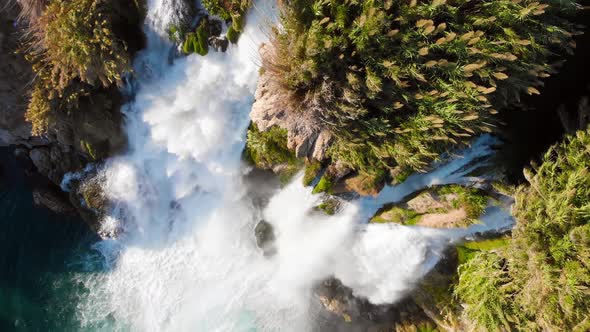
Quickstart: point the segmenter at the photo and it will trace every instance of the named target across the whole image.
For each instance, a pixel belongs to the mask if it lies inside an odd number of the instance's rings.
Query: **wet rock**
[[[256,243],[259,248],[263,250],[264,256],[271,256],[276,253],[276,249],[274,245],[275,237],[273,228],[271,224],[263,220],[262,220],[255,226],[254,233],[255,233]]]
[[[417,213],[422,214],[439,209],[444,209],[446,206],[439,197],[435,198],[430,192],[425,192],[410,200],[406,203],[407,207]]]
[[[366,299],[354,296],[352,289],[344,285],[337,278],[330,278],[317,285],[314,289],[314,295],[324,310],[346,322],[355,322],[359,321],[370,322],[374,324],[381,324],[390,325],[405,320],[421,320],[425,319],[423,312],[414,302],[410,297],[394,304],[376,305],[371,303]]]
[[[33,200],[36,205],[45,207],[55,213],[60,214],[68,214],[73,213],[76,211],[66,198],[63,197],[63,193],[56,190],[48,189],[44,189],[38,188],[33,190]]]
[[[265,131],[276,125],[288,131],[288,140],[287,147],[295,152],[297,158],[313,158],[320,161],[324,159],[327,148],[332,139],[332,135],[322,127],[322,123],[319,119],[319,110],[308,110],[305,112],[297,112],[291,104],[289,93],[285,93],[280,83],[276,81],[271,73],[267,72],[263,72],[260,76],[256,92],[255,99],[250,116],[252,120],[258,127],[259,131]],[[273,51],[269,45],[263,45],[260,49],[261,56],[264,58],[270,58]]]
[[[213,37],[209,37],[208,42],[209,46],[218,52],[225,52],[227,49],[229,45],[229,41],[224,37],[211,36]]]
[[[221,21],[210,16],[206,17],[207,23],[207,31],[209,36],[219,36],[222,32],[222,23]]]

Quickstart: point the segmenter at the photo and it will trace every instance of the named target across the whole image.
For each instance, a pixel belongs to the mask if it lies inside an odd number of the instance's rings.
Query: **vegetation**
[[[187,33],[183,45],[183,51],[185,54],[196,53],[200,55],[204,56],[208,53],[209,49],[208,40],[209,35],[207,29],[208,20],[204,19],[197,28],[195,32],[191,32]]]
[[[353,169],[373,172],[400,166],[416,170],[424,170],[428,163],[451,145],[467,142],[470,138],[493,127],[493,115],[507,105],[519,101],[521,94],[538,94],[541,78],[549,76],[556,69],[549,63],[558,51],[571,51],[573,26],[561,17],[575,10],[575,4],[572,0],[538,2],[530,0],[463,0],[403,1],[381,0],[296,0],[283,2],[280,28],[274,30],[271,51],[264,59],[265,73],[280,83],[288,109],[293,112],[307,112],[335,134],[336,139],[329,152],[332,159],[342,162]]]
[[[372,222],[382,223],[393,222],[399,223],[405,225],[416,225],[416,224],[422,215],[412,210],[406,209],[396,206],[395,206],[372,218],[371,221]]]
[[[465,305],[464,315],[479,328],[492,331],[501,330],[549,331],[553,330],[586,331],[590,328],[590,197],[590,130],[579,132],[561,144],[552,148],[545,154],[542,164],[531,171],[524,171],[531,186],[524,186],[517,189],[514,210],[517,223],[509,245],[491,252],[479,251],[459,268],[459,281],[454,293]]]
[[[334,215],[340,206],[340,202],[336,199],[331,197],[328,197],[320,204],[314,209],[322,211],[327,215]]]
[[[32,96],[26,116],[33,126],[33,134],[45,134],[59,111],[67,113],[77,109],[79,99],[90,95],[91,90],[122,83],[122,75],[131,71],[129,55],[127,45],[115,32],[114,22],[129,19],[129,8],[115,0],[52,0],[35,20],[29,22],[29,38],[24,49],[27,59],[32,63],[36,76]],[[136,15],[140,10],[139,3],[133,4]]]
[[[330,193],[333,185],[333,182],[331,178],[328,174],[324,174],[320,179],[318,183],[314,188],[312,192],[314,193],[312,194],[325,193]]]
[[[449,185],[438,188],[437,195],[457,195],[451,202],[453,208],[462,208],[466,211],[468,218],[475,219],[480,217],[483,213],[488,204],[488,197],[477,189],[464,187],[459,185]]]
[[[255,123],[251,123],[247,133],[247,142],[245,152],[245,158],[256,166],[263,169],[269,169],[278,164],[286,164],[293,165],[297,163],[295,155],[287,146],[287,131],[278,127],[272,127],[264,133],[260,131]]]
[[[320,163],[316,161],[311,161],[306,164],[304,173],[303,182],[304,185],[307,186],[311,185],[313,181],[318,175],[321,170],[321,163]]]
[[[202,3],[209,13],[219,16],[227,22],[231,24],[227,32],[227,39],[232,43],[237,43],[240,34],[243,30],[245,16],[247,11],[252,5],[252,0],[203,0]]]

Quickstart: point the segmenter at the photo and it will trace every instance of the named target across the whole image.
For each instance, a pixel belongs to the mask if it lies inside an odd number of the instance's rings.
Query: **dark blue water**
[[[78,217],[56,215],[42,208],[34,206],[32,198],[32,180],[17,163],[10,148],[0,148],[0,331],[72,331],[80,328],[76,314],[76,306],[87,290],[77,280],[85,274],[98,270],[87,264],[87,257],[93,255],[92,244],[99,240]]]

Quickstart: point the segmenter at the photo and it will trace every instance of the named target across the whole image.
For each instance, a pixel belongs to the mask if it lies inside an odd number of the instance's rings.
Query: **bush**
[[[243,30],[244,24],[244,19],[247,11],[252,5],[252,0],[231,0],[227,1],[213,0],[203,0],[202,3],[209,13],[219,16],[228,23],[231,23],[226,36],[229,41],[234,44],[238,41],[240,34]]]
[[[466,304],[466,315],[480,328],[496,330],[503,326],[508,330],[547,331],[555,330],[586,331],[590,328],[590,295],[588,291],[590,284],[590,128],[566,139],[564,143],[551,148],[544,156],[542,164],[533,171],[524,171],[531,186],[522,186],[516,191],[513,211],[517,221],[510,244],[505,250],[500,250],[493,254],[478,254],[461,269],[456,295]]]
[[[295,0],[283,2],[280,28],[274,30],[271,52],[264,59],[265,72],[280,83],[290,112],[306,112],[335,134],[336,139],[330,151],[333,160],[338,160],[357,170],[393,168],[398,165],[424,171],[428,163],[451,145],[467,142],[474,135],[492,130],[493,115],[503,107],[519,100],[521,94],[536,94],[541,83],[540,79],[555,71],[549,62],[556,51],[571,51],[573,45],[570,31],[574,27],[560,16],[575,9],[575,4],[572,0],[544,2],[497,0],[417,1]]]
[[[130,56],[127,45],[115,31],[122,32],[121,24],[132,24],[140,18],[141,6],[139,2],[127,5],[114,0],[55,0],[48,3],[41,13],[45,1],[25,1],[30,5],[23,7],[22,15],[27,17],[30,31],[23,49],[36,74],[33,90],[26,117],[33,124],[33,133],[37,135],[45,134],[56,118],[60,118],[59,114],[67,114],[77,108],[79,99],[103,88],[122,83],[122,76],[131,71]],[[136,9],[133,14],[130,8]]]
[[[247,133],[247,140],[245,152],[245,157],[256,166],[263,169],[271,169],[274,165],[283,164],[295,165],[297,161],[293,152],[287,148],[287,134],[286,130],[276,127],[272,127],[265,132],[260,132],[256,124],[251,123]]]

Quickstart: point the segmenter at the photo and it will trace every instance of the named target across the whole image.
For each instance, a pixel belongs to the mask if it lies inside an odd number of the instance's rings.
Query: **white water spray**
[[[90,293],[79,305],[79,316],[84,326],[88,328],[109,326],[109,330],[158,331],[307,331],[311,329],[310,295],[315,282],[334,275],[353,288],[357,295],[365,296],[375,303],[393,302],[404,295],[437,261],[442,249],[460,235],[441,231],[390,225],[359,226],[384,203],[398,201],[410,193],[438,182],[464,182],[462,167],[477,157],[489,153],[485,139],[464,157],[430,174],[413,176],[400,186],[385,189],[380,197],[347,204],[340,213],[331,217],[309,213],[321,199],[297,180],[274,195],[262,214],[275,227],[277,255],[266,259],[256,246],[253,231],[260,214],[245,194],[247,189],[241,180],[244,170],[240,160],[258,73],[257,50],[265,35],[261,30],[272,11],[259,6],[254,9],[238,45],[224,53],[211,53],[204,57],[193,55],[168,63],[169,45],[159,37],[174,10],[167,10],[165,0],[151,0],[148,18],[149,47],[136,62],[139,84],[135,100],[127,109],[130,153],[109,161],[104,172],[106,193],[116,206],[107,221],[109,227],[119,226],[125,229],[122,238],[100,242],[96,247],[106,258],[109,270],[82,279]]]

